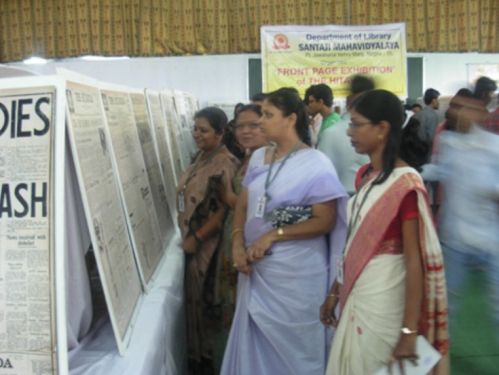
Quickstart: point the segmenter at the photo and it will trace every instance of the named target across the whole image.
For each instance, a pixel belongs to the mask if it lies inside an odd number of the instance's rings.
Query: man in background
[[[321,114],[322,121],[317,134],[317,145],[320,143],[323,132],[327,129],[331,127],[340,120],[340,116],[332,109],[333,100],[334,98],[332,89],[328,86],[324,84],[317,84],[309,87],[306,91],[304,101],[307,106],[308,111],[311,116],[314,117]],[[311,130],[315,132],[315,128]]]
[[[356,173],[361,166],[369,162],[368,156],[356,153],[347,134],[347,130],[350,123],[350,110],[354,101],[364,92],[374,89],[374,83],[370,78],[360,75],[356,75],[350,78],[349,94],[346,99],[347,111],[338,122],[324,130],[316,148],[321,151],[331,160],[336,169],[340,181],[343,185],[348,193],[352,196],[355,191],[354,185]]]
[[[482,76],[476,82],[474,91],[473,96],[481,102],[484,108],[484,112],[486,113],[484,121],[480,123],[485,129],[496,134],[499,134],[499,107],[496,108],[495,111],[489,112],[490,106],[493,102],[494,96],[497,89],[497,83],[493,80],[488,77]]]
[[[430,88],[425,91],[424,95],[424,99],[425,107],[414,115],[414,118],[418,120],[420,124],[419,133],[419,137],[429,145],[429,153],[427,156],[427,162],[431,155],[431,148],[433,141],[435,131],[440,121],[440,119],[437,111],[439,107],[439,98],[440,94],[437,90]]]

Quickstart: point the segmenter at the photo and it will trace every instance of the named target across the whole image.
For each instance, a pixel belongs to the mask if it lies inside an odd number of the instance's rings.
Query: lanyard
[[[194,176],[197,171],[202,167],[209,163],[224,145],[220,144],[215,150],[211,151],[203,161],[200,160],[202,156],[202,154],[200,154],[198,158],[195,162],[193,168],[187,177],[183,185],[182,191],[186,191],[185,190],[188,184]]]
[[[271,177],[272,172],[275,161],[277,150],[276,146],[273,152],[271,161],[268,172],[266,177],[265,186],[265,191],[264,195],[266,199],[271,200],[268,190],[270,186],[275,180],[281,170],[284,166],[288,159],[296,152],[297,152],[302,143],[300,140],[286,155],[282,162],[279,166],[275,174]]]
[[[355,206],[357,202],[357,199],[361,190],[365,187],[366,181],[363,181],[362,186],[358,193],[354,197],[352,204],[352,214],[349,221],[346,240],[345,245],[349,240],[353,229],[357,224],[359,217],[360,213],[370,193],[374,186],[374,182],[378,179],[376,177],[370,184],[370,185],[363,197],[360,204],[358,209],[354,215],[355,210]]]

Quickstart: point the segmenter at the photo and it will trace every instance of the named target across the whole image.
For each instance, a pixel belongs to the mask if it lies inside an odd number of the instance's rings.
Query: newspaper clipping
[[[126,343],[125,338],[130,333],[131,323],[141,292],[140,280],[135,262],[123,208],[120,201],[119,189],[116,176],[113,170],[109,144],[105,129],[105,118],[98,88],[74,82],[67,81],[67,102],[69,113],[69,133],[88,224],[107,304],[119,350],[123,353]]]
[[[176,178],[178,180],[182,172],[188,165],[184,165],[181,146],[183,134],[180,132],[179,117],[176,112],[173,93],[165,91],[160,94],[163,112],[164,111],[166,119],[166,124],[170,139]]]
[[[55,325],[52,282],[53,278],[51,266],[54,254],[51,223],[52,209],[52,146],[56,93],[54,87],[19,89],[4,89],[0,90],[0,238],[0,374],[21,375],[54,373],[53,351],[55,347]]]
[[[164,248],[172,237],[175,230],[174,225],[167,200],[165,188],[158,158],[154,144],[153,136],[150,125],[145,96],[143,93],[131,93],[130,96],[132,102],[136,125],[149,181],[153,200],[159,222],[161,238],[162,248]]]
[[[101,90],[103,104],[105,111],[115,159],[121,184],[125,206],[128,218],[131,235],[139,262],[139,266],[144,284],[148,283],[161,259],[163,252],[159,226],[156,211],[154,205],[140,143],[136,128],[132,105],[128,93],[119,91]]]
[[[176,192],[177,180],[175,175],[174,164],[172,158],[172,153],[171,140],[166,127],[166,122],[162,112],[161,104],[159,94],[148,91],[147,94],[147,100],[152,123],[152,129],[153,129],[161,165],[168,202],[171,209],[176,212]]]

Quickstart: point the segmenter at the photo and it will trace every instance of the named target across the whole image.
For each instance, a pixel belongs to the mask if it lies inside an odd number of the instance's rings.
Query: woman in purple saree
[[[325,372],[327,339],[326,330],[320,323],[318,310],[327,293],[328,282],[335,278],[333,265],[335,255],[341,255],[345,237],[345,208],[347,196],[337,177],[333,166],[325,156],[307,146],[307,124],[304,106],[296,92],[289,89],[281,89],[270,94],[263,104],[262,130],[274,146],[258,149],[252,156],[235,211],[232,250],[234,266],[239,272],[237,305],[221,373],[227,375],[258,374],[293,374],[321,375]]]

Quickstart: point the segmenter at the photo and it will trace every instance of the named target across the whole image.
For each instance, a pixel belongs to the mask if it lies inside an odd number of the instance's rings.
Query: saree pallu
[[[405,196],[414,190],[417,194],[419,217],[419,238],[424,277],[423,299],[418,330],[444,357],[434,369],[432,374],[448,374],[448,357],[447,306],[445,280],[441,250],[435,230],[422,179],[413,168],[406,167],[395,169],[385,183],[373,187],[360,212],[358,226],[352,229],[352,234],[346,247],[345,266],[345,279],[340,291],[341,316],[329,358],[327,375],[361,375],[374,373],[388,361],[400,335],[404,311],[405,285],[405,266],[404,255],[384,254],[379,256],[378,251],[388,226],[397,215],[400,204]],[[369,187],[359,189],[357,202],[361,200]],[[352,199],[349,204],[348,213],[352,214]],[[359,209],[358,203],[354,211]]]
[[[270,212],[279,207],[311,205],[336,200],[338,213],[335,227],[329,238],[322,236],[305,240],[276,242],[271,248],[271,254],[253,264],[250,276],[239,273],[236,310],[224,358],[221,374],[226,375],[324,375],[326,360],[326,330],[319,320],[319,310],[328,289],[331,259],[333,253],[341,252],[346,230],[346,193],[338,181],[333,165],[318,150],[304,149],[291,156],[269,189],[270,198],[265,211]],[[264,164],[264,148],[254,152],[243,184],[248,188],[248,207],[245,229],[246,247],[272,228],[272,222],[256,216],[256,203],[264,192],[264,184],[269,166]]]
[[[220,329],[222,321],[221,313],[215,293],[215,284],[219,245],[221,239],[222,231],[203,241],[195,253],[186,255],[184,282],[184,291],[186,310],[187,340],[188,346],[188,359],[200,362],[202,357],[211,358],[213,354],[211,340],[213,333]],[[178,211],[178,223],[183,239],[187,236],[192,229],[202,226],[209,216],[224,204],[217,197],[220,182],[222,178],[232,179],[238,166],[238,160],[223,147],[219,152],[197,169],[195,163],[188,168],[179,180],[179,192],[183,190],[185,206],[184,212]],[[182,189],[187,180],[186,190]],[[188,181],[189,174],[193,177]]]

